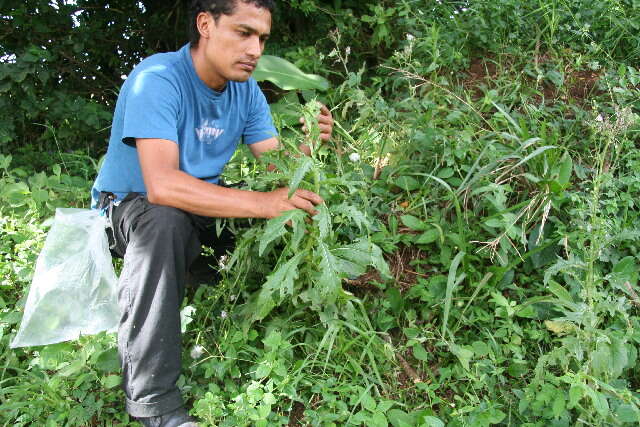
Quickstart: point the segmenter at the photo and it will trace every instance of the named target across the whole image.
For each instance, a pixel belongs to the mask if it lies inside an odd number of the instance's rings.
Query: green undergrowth
[[[333,35],[335,51],[341,83],[323,96],[337,121],[331,143],[316,144],[317,128],[307,138],[289,118],[302,114],[311,126],[317,104],[298,105],[300,96],[311,102],[315,95],[307,92],[285,96],[273,108],[284,147],[256,163],[241,149],[226,170],[226,180],[260,192],[283,186],[317,191],[325,201],[313,218],[296,210],[274,220],[219,221],[237,233],[236,250],[212,266],[222,280],[190,290],[183,306],[183,374],[178,381],[194,414],[207,425],[420,426],[566,426],[637,425],[640,420],[640,378],[636,368],[640,341],[638,271],[640,164],[638,122],[640,73],[624,59],[637,53],[615,34],[624,34],[620,9],[609,37],[600,23],[593,34],[594,48],[579,44],[584,36],[571,31],[581,19],[554,15],[577,2],[543,2],[530,13],[542,17],[530,43],[511,48],[492,42],[489,52],[455,46],[456,27],[412,33],[372,76],[348,59],[346,36]],[[82,152],[54,150],[48,161],[28,147],[0,156],[0,258],[0,421],[4,425],[134,425],[125,414],[114,336],[102,335],[50,346],[12,350],[7,347],[16,332],[36,260],[56,206],[87,207],[89,190],[98,162]],[[311,157],[297,155],[297,143],[306,138],[314,146]],[[373,8],[370,16],[378,14],[378,31],[384,32],[384,12]],[[420,23],[418,15],[408,14],[402,23]],[[299,61],[322,61],[298,52]],[[615,47],[612,57],[597,46]]]

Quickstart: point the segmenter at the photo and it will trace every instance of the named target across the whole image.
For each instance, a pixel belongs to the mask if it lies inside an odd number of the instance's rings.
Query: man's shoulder
[[[152,74],[164,77],[171,80],[178,76],[179,72],[180,64],[182,60],[180,51],[157,53],[142,60],[139,64],[135,66],[130,76],[131,78],[141,74]]]

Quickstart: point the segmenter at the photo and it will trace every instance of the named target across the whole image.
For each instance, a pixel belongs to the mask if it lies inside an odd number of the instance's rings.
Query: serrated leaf
[[[309,156],[305,156],[300,160],[300,164],[294,173],[289,183],[289,187],[288,198],[291,198],[297,189],[307,173],[312,169],[313,165],[313,161]]]
[[[316,284],[321,296],[325,298],[329,304],[333,302],[341,286],[341,280],[340,275],[337,269],[338,262],[335,256],[331,252],[324,242],[319,242],[317,249],[317,254],[320,259],[320,274]]]
[[[332,210],[336,213],[341,213],[345,215],[355,222],[355,223],[361,231],[367,230],[371,228],[371,222],[367,216],[364,213],[354,206],[343,203]]]
[[[279,293],[279,302],[288,295],[293,295],[294,287],[294,282],[298,277],[298,265],[303,257],[306,253],[303,250],[281,265],[272,273],[268,277],[263,287],[262,291],[267,292],[272,299],[274,298],[274,294],[277,290]]]
[[[259,241],[259,254],[261,257],[268,245],[274,240],[283,236],[286,232],[286,223],[289,221],[296,222],[301,220],[305,215],[304,211],[298,209],[287,211],[278,217],[268,220],[268,221]]]
[[[318,213],[313,217],[314,221],[318,224],[319,235],[319,239],[323,240],[331,234],[331,215],[325,203],[320,205],[316,206]]]
[[[328,89],[329,85],[328,81],[322,77],[317,75],[304,73],[300,69],[290,62],[280,57],[269,55],[262,55],[252,76],[258,81],[268,80],[284,90],[304,90],[315,89],[324,91]]]

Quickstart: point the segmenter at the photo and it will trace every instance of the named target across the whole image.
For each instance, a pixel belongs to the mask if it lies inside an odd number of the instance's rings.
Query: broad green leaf
[[[312,169],[313,165],[313,161],[309,156],[304,156],[301,161],[298,167],[292,177],[289,183],[289,187],[288,198],[291,198],[297,189],[307,173]]]
[[[101,352],[97,358],[95,364],[96,369],[103,372],[117,372],[120,368],[120,363],[117,350],[116,348],[111,348]]]
[[[562,286],[553,280],[549,280],[548,287],[551,292],[562,301],[573,305],[573,299],[569,293],[569,292],[565,290]]]
[[[422,344],[418,343],[416,343],[413,347],[413,355],[416,359],[421,361],[426,362],[429,360],[429,355],[425,349],[424,348]]]
[[[119,375],[111,375],[104,378],[103,377],[102,383],[104,387],[108,389],[116,387],[120,385],[121,383],[121,376]]]
[[[610,346],[611,358],[612,362],[610,366],[610,373],[614,378],[620,376],[628,364],[628,354],[626,344],[624,340],[617,338],[611,337],[611,342]]]
[[[636,406],[631,404],[623,404],[618,406],[615,412],[617,417],[620,422],[627,423],[636,423],[636,425],[640,424],[640,412]]]
[[[423,421],[425,427],[444,427],[445,425],[443,421],[437,417],[433,416],[425,416],[422,421]]]
[[[279,331],[275,331],[275,330],[270,332],[268,336],[266,338],[262,340],[265,345],[266,349],[270,351],[275,349],[279,347],[283,342],[282,333]]]
[[[304,73],[300,69],[290,62],[280,57],[269,55],[263,55],[260,59],[256,68],[253,73],[253,77],[258,81],[262,81],[267,80],[284,90],[304,90],[315,89],[323,91],[327,90],[329,86],[329,82],[324,78],[317,75]]]
[[[473,351],[455,344],[450,344],[449,347],[451,351],[459,360],[465,370],[469,370],[469,363],[474,354]]]
[[[369,425],[372,427],[386,427],[388,426],[388,422],[385,416],[382,412],[375,412],[371,417],[369,421]]]
[[[415,241],[416,244],[429,244],[434,242],[437,241],[440,234],[438,230],[434,228],[431,229],[427,231],[426,231],[418,237]]]
[[[605,396],[599,392],[589,387],[587,388],[587,392],[592,401],[594,407],[600,416],[604,418],[608,415],[609,409],[609,405],[607,400]]]
[[[567,406],[570,409],[574,408],[584,396],[584,387],[580,384],[574,384],[570,387],[569,394],[569,402]]]
[[[261,379],[266,377],[270,374],[272,369],[270,364],[266,362],[262,362],[257,368],[255,372],[255,375],[256,379]]]
[[[360,402],[364,408],[371,412],[375,411],[376,407],[376,403],[375,401],[368,392],[366,392],[361,395],[361,399]]]
[[[395,181],[391,182],[405,191],[412,191],[417,190],[420,186],[419,182],[415,178],[408,176],[400,176]]]
[[[416,425],[416,421],[415,417],[410,414],[408,414],[404,411],[399,409],[392,409],[387,412],[387,417],[391,423],[395,427],[413,427]]]
[[[566,153],[560,164],[559,172],[557,181],[564,189],[568,186],[571,174],[573,168],[573,164],[571,156]]]
[[[425,231],[429,229],[429,225],[418,218],[412,215],[402,215],[400,218],[403,224],[407,227],[413,230],[420,231]]]
[[[442,179],[447,179],[453,176],[454,175],[454,171],[453,168],[445,168],[438,171],[438,172],[436,176]]]

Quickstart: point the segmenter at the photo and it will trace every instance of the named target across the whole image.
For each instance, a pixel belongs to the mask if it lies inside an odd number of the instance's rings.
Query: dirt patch
[[[564,86],[560,88],[545,80],[537,86],[534,78],[526,77],[532,87],[538,87],[540,94],[533,97],[538,102],[552,103],[558,100],[566,101],[572,100],[581,105],[587,105],[593,96],[601,95],[604,91],[598,90],[597,83],[601,76],[600,72],[588,70],[570,70],[564,70]],[[489,57],[485,58],[476,58],[472,59],[468,68],[464,72],[466,76],[462,81],[462,86],[471,93],[473,99],[478,100],[483,96],[485,89],[495,87],[499,71],[494,58]],[[553,58],[549,55],[544,54],[537,57],[537,66],[553,62]]]
[[[303,425],[302,421],[304,414],[305,407],[302,403],[298,402],[294,402],[291,411],[289,415],[289,420],[288,427],[297,427]]]
[[[415,271],[415,267],[411,265],[412,261],[421,260],[425,260],[428,254],[417,247],[401,245],[394,253],[384,255],[389,266],[391,274],[394,279],[394,284],[401,292],[405,292],[416,284],[419,277],[428,277],[428,275],[420,272]],[[355,279],[345,281],[346,285],[355,289],[373,291],[380,289],[371,283],[383,281],[379,273],[375,270],[371,270]],[[403,230],[398,231],[403,233]]]
[[[481,86],[491,82],[497,75],[497,66],[493,60],[489,58],[476,58],[471,60],[470,66],[465,72],[468,76],[461,82],[464,88],[472,92],[472,98],[477,100],[483,96],[483,91]]]
[[[592,96],[601,94],[604,92],[596,90],[597,83],[600,78],[600,74],[596,72],[583,70],[585,71],[576,71],[569,73],[567,81],[568,93],[571,98],[576,99],[583,102]]]

